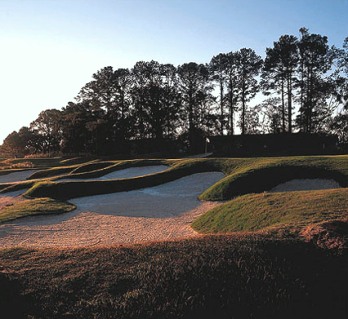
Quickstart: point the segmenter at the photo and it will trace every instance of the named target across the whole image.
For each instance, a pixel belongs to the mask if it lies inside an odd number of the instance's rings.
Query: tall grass
[[[17,313],[17,318],[30,318],[34,319],[99,318],[145,319],[150,318],[172,319],[185,318],[195,319],[216,318],[222,319],[233,318],[330,318],[341,319],[346,318],[347,256],[331,254],[327,251],[317,249],[313,246],[292,240],[277,241],[258,238],[240,239],[225,237],[207,237],[202,239],[154,244],[143,246],[97,249],[59,250],[30,250],[22,249],[0,250],[1,269],[6,269],[6,273],[0,273],[0,303],[2,314],[14,308]],[[11,299],[5,297],[10,295]]]

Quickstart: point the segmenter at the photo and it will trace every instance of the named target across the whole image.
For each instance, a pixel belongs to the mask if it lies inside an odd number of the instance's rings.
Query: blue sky
[[[110,65],[115,68],[124,67],[131,67],[138,61],[156,60],[162,63],[170,63],[177,65],[192,61],[203,63],[210,61],[211,57],[219,53],[237,50],[243,47],[252,48],[263,57],[266,49],[283,34],[298,35],[299,28],[305,26],[311,32],[328,36],[330,45],[342,46],[344,38],[348,36],[348,0],[169,0],[0,0],[0,98],[0,143],[10,133],[30,124],[42,110],[50,108],[61,109],[78,94],[81,87],[91,79],[91,75],[101,68]]]

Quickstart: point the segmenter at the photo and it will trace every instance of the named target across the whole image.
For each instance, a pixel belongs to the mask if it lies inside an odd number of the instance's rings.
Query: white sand
[[[94,180],[101,180],[114,179],[129,178],[146,175],[157,173],[165,170],[169,168],[169,166],[165,165],[152,165],[154,166],[133,167],[116,171],[112,172],[100,177],[96,178],[91,178]],[[86,178],[77,179],[73,178],[64,178],[56,181],[67,181],[86,180],[90,180]]]
[[[318,179],[294,179],[278,185],[270,190],[270,192],[283,192],[290,191],[311,190],[332,189],[336,188],[340,188],[340,186],[335,180],[331,179],[322,179],[316,178]]]
[[[97,245],[124,244],[192,237],[198,235],[190,226],[191,222],[197,217],[218,204],[210,202],[201,202],[196,198],[199,194],[225,176],[221,172],[198,173],[172,182],[150,188],[133,191],[77,198],[70,201],[78,206],[78,209],[70,213],[60,215],[28,217],[0,225],[0,246],[5,247],[21,246],[32,247],[77,247]]]
[[[22,171],[9,173],[5,175],[0,175],[0,183],[8,183],[21,181],[25,180],[35,172],[35,170],[24,170],[26,171]]]

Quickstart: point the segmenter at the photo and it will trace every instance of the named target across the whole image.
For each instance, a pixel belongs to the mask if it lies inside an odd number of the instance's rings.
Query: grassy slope
[[[235,318],[346,318],[347,254],[343,251],[341,256],[295,240],[265,240],[259,235],[249,235],[241,240],[234,236],[217,236],[194,240],[115,248],[68,250],[28,250],[22,249],[0,250],[0,307],[3,313],[10,312],[17,319],[30,317],[34,319],[51,318],[125,318],[162,318],[181,318],[200,319],[216,317],[220,319]],[[293,171],[298,168],[299,177],[306,175],[309,167],[317,167],[310,173],[336,178],[344,186],[348,176],[348,156],[342,157],[304,157],[282,158],[174,160],[169,162],[173,168],[148,179],[140,178],[112,184],[76,183],[43,183],[37,187],[36,196],[41,193],[58,194],[63,197],[74,193],[74,188],[81,187],[78,192],[86,194],[102,187],[103,193],[114,189],[131,188],[163,182],[200,171],[217,170],[223,171],[228,176],[205,192],[201,197],[207,199],[228,199],[237,195],[235,189],[239,187],[248,194],[252,185],[257,184],[260,189],[279,180],[278,176],[268,173]],[[221,206],[221,213],[212,214],[224,216],[226,226],[234,217],[229,212],[242,209],[256,221],[239,219],[240,227],[255,228],[256,222],[266,227],[272,224],[303,223],[304,219],[315,221],[327,218],[336,218],[335,207],[347,208],[347,191],[345,190],[278,194],[251,194],[243,196]],[[264,183],[259,177],[267,177],[272,183]],[[303,209],[304,205],[312,210],[313,214]],[[282,214],[291,207],[291,214]]]
[[[251,193],[256,193],[266,191],[281,183],[294,178],[330,178],[334,179],[344,187],[348,187],[348,156],[310,156],[306,157],[296,157],[264,158],[246,159],[242,160],[236,165],[234,160],[227,160],[221,165],[227,176],[204,192],[199,198],[203,200],[226,200],[241,195]]]
[[[199,198],[203,200],[225,200],[240,195],[255,192],[262,192],[271,188],[284,181],[294,178],[314,177],[331,178],[335,179],[343,186],[348,186],[348,156],[339,156],[333,157],[327,156],[325,157],[301,157],[279,158],[233,159],[197,159],[175,160],[170,161],[172,168],[164,172],[145,177],[140,177],[127,180],[113,181],[84,181],[55,183],[45,182],[33,187],[26,195],[35,197],[47,196],[62,199],[68,199],[74,197],[122,191],[158,185],[194,173],[208,171],[223,171],[227,176],[204,192]],[[117,163],[113,166],[85,173],[82,177],[95,177],[113,170],[140,165],[137,161]],[[147,161],[142,161],[142,165],[146,165]]]
[[[30,250],[22,249],[0,250],[0,285],[0,306],[3,313],[12,313],[14,319],[27,318],[28,313],[32,319],[97,318],[147,319],[152,318],[170,319],[185,318],[195,319],[214,318],[224,319],[231,318],[329,318],[342,319],[346,317],[347,258],[342,255],[335,255],[297,241],[276,241],[259,238],[239,239],[227,236],[208,238],[129,247],[97,249],[62,250]]]
[[[41,215],[65,213],[73,210],[76,208],[75,205],[69,203],[57,201],[50,198],[37,198],[35,199],[25,199],[22,201],[16,202],[12,205],[3,207],[0,211],[0,223],[12,220],[23,217],[37,215]]]
[[[236,198],[213,209],[197,219],[193,224],[193,228],[199,232],[208,233],[221,233],[239,231],[253,231],[269,227],[302,226],[329,220],[347,218],[348,216],[348,189],[335,189],[331,190],[309,191],[302,191],[281,193],[251,194],[241,196]]]
[[[218,164],[213,160],[208,161],[204,160],[194,160],[172,161],[160,162],[163,163],[173,164],[172,167],[165,171],[154,174],[127,179],[113,180],[99,180],[58,182],[46,181],[36,184],[30,189],[26,193],[27,196],[36,197],[51,197],[57,199],[66,200],[71,198],[99,194],[133,190],[162,184],[191,174],[203,172],[220,170]],[[130,163],[123,163],[115,168],[113,170],[135,166],[139,166],[138,160]],[[153,165],[153,161],[142,161],[142,165],[148,164]]]

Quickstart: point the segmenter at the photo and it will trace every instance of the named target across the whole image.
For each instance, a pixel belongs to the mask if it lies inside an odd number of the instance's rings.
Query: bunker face
[[[98,178],[93,178],[93,180],[101,180],[114,179],[129,178],[146,175],[161,172],[169,168],[165,165],[155,165],[153,166],[133,167],[116,171],[109,173]],[[64,178],[66,179],[61,179],[57,181],[68,181],[85,180],[89,180],[85,178],[83,179]]]
[[[36,170],[25,170],[27,171],[22,171],[10,173],[5,175],[0,175],[0,183],[9,183],[21,181],[25,180],[27,178],[32,175],[35,171]]]
[[[284,192],[291,191],[312,190],[316,190],[329,189],[340,188],[340,186],[335,180],[331,179],[294,179],[278,185],[270,190],[270,192]]]
[[[69,201],[77,206],[78,211],[90,211],[104,214],[108,214],[120,216],[145,217],[167,217],[179,215],[198,206],[200,202],[196,197],[219,180],[224,177],[223,173],[217,172],[211,172],[207,173],[201,173],[195,174],[161,185],[154,187],[131,191],[77,198]]]

